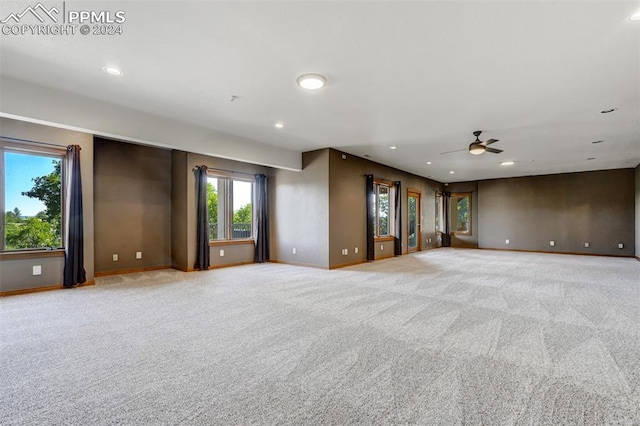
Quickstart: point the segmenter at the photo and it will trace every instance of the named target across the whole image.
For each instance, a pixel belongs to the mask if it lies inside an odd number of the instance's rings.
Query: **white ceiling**
[[[640,1],[595,1],[279,2],[142,2],[66,2],[66,7],[127,12],[121,36],[0,36],[1,76],[90,98],[274,146],[301,152],[330,147],[444,182],[627,167],[640,164],[640,22],[627,19],[640,10]],[[440,156],[440,152],[466,148],[474,139],[473,130],[484,130],[481,139],[500,139],[494,146],[505,151],[501,154],[471,155],[463,151]],[[326,74],[329,86],[314,93],[296,87],[297,76],[308,71]],[[1,2],[1,18],[34,2]],[[111,77],[101,70],[106,64],[123,68],[124,77]],[[172,147],[198,152],[203,151],[186,140],[173,142]],[[514,167],[499,166],[505,160],[516,160]],[[277,120],[286,124],[281,131],[272,126]],[[613,114],[600,114],[600,110],[618,108]]]

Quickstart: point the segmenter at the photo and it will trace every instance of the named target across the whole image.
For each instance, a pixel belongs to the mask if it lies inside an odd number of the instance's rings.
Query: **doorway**
[[[421,192],[416,190],[408,189],[408,233],[407,231],[408,239],[408,251],[411,252],[419,251],[421,248]]]

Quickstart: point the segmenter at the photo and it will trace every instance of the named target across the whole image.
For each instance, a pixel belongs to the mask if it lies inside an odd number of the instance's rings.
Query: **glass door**
[[[420,250],[421,246],[421,193],[418,191],[408,190],[408,244],[408,252],[414,252]]]

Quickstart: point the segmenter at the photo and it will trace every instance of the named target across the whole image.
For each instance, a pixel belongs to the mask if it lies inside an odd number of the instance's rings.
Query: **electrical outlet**
[[[590,243],[589,242],[585,242],[584,245],[585,248],[589,248],[590,247]]]
[[[142,259],[142,253],[143,252],[140,251],[136,252],[136,259]]]
[[[618,246],[619,249],[623,249],[624,248],[624,244],[623,243],[619,243]]]
[[[510,244],[510,240],[508,239],[506,239],[505,242],[506,245],[509,245]]]
[[[292,248],[292,254],[296,254],[296,248],[294,248],[296,247]]]
[[[384,249],[384,245],[381,244],[380,246],[380,250],[383,251]]]
[[[41,269],[41,265],[34,265],[32,271],[32,275],[36,276],[37,275],[41,275],[42,273]]]
[[[118,261],[119,257],[118,259],[118,254],[114,254],[112,255],[112,259],[115,263],[115,261]]]
[[[555,241],[551,240],[550,242],[550,246],[555,246]]]
[[[225,252],[222,248],[219,253],[220,253],[220,257],[224,257],[225,256]]]
[[[358,247],[355,247],[354,252],[356,254],[358,254],[359,250]]]
[[[342,254],[344,255],[348,255],[348,248],[347,250],[346,248],[342,250]]]

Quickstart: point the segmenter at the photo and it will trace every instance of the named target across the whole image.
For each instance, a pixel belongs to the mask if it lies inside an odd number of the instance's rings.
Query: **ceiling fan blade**
[[[486,148],[486,152],[488,152],[498,154],[503,152],[503,150],[492,148]]]
[[[464,149],[461,149],[450,151],[440,153],[440,155],[452,153],[456,152],[465,151],[468,149],[466,148],[462,148]]]
[[[487,140],[484,144],[486,145],[484,146],[492,144],[499,141],[500,140],[494,139],[491,139]]]

